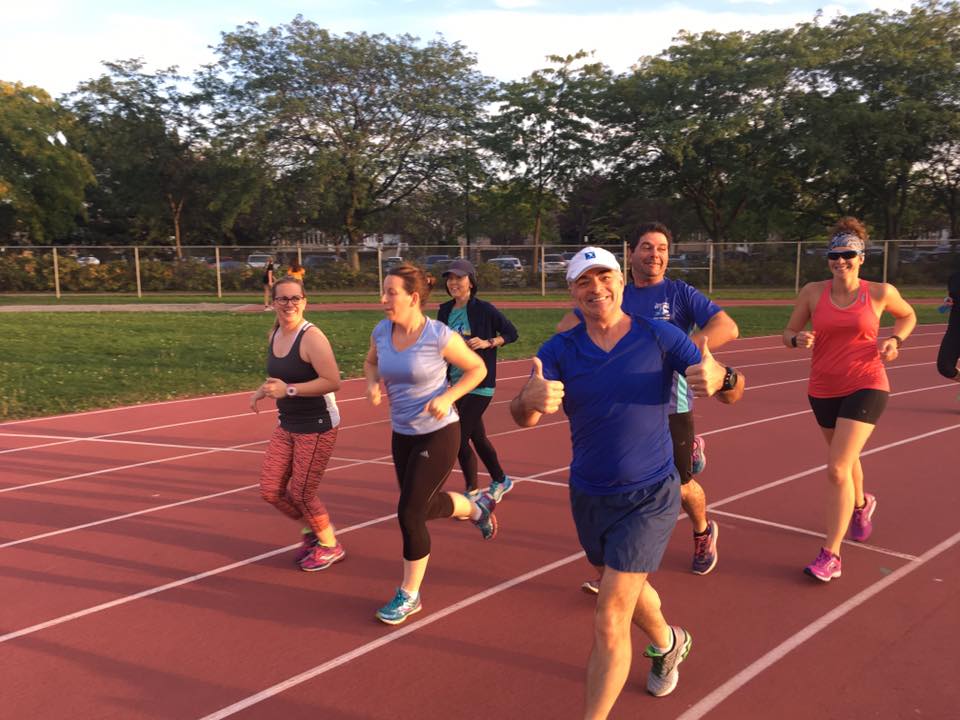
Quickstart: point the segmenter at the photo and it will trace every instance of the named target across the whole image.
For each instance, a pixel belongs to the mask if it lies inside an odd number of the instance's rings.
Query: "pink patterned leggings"
[[[294,520],[304,520],[317,535],[329,526],[330,520],[326,507],[319,499],[317,491],[335,445],[338,427],[322,433],[291,433],[278,426],[273,433],[266,451],[260,479],[260,492],[263,499]]]

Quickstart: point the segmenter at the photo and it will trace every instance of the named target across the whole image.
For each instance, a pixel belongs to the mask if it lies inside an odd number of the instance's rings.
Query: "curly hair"
[[[869,238],[866,228],[860,220],[851,216],[845,216],[836,221],[829,233],[831,237],[836,235],[851,234],[856,236],[866,243]]]

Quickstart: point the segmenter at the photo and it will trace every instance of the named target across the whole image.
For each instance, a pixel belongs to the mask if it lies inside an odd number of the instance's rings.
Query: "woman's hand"
[[[801,331],[796,334],[796,346],[799,348],[812,348],[815,341],[815,332]]]
[[[287,388],[287,383],[282,380],[275,378],[267,378],[261,388],[265,396],[271,397],[277,399],[285,397]]]
[[[472,350],[495,348],[497,345],[492,339],[488,340],[476,337],[472,337],[466,341],[467,346]]]
[[[446,418],[449,414],[452,402],[448,397],[446,393],[445,393],[431,399],[424,407],[424,413],[431,415],[438,420]]]
[[[375,383],[369,383],[367,384],[365,393],[368,400],[373,406],[378,406],[381,404],[382,398],[381,390],[379,382]]]
[[[896,359],[899,354],[899,349],[897,343],[897,341],[892,338],[886,338],[880,342],[879,351],[880,356],[883,362],[890,362]]]
[[[258,402],[266,396],[263,390],[262,386],[251,395],[249,402],[249,405],[252,411],[258,414],[259,413]]]

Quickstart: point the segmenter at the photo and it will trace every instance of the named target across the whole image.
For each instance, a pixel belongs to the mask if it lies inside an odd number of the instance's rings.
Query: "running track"
[[[575,541],[564,486],[569,444],[566,422],[559,414],[526,431],[512,425],[506,406],[530,368],[527,361],[502,363],[497,398],[485,417],[504,465],[519,483],[498,509],[500,535],[485,543],[470,523],[434,521],[432,560],[423,589],[425,611],[395,629],[374,621],[373,611],[390,597],[399,579],[400,538],[393,515],[396,498],[385,406],[371,408],[362,398],[362,383],[348,380],[339,394],[343,425],[322,492],[348,553],[346,561],[320,573],[300,573],[290,562],[299,529],[260,500],[256,487],[262,452],[276,412],[249,413],[244,393],[0,424],[0,718],[244,718],[325,719],[576,718],[581,714],[584,668],[591,635],[593,600],[577,589],[590,572]],[[689,627],[695,641],[674,695],[656,700],[642,691],[649,662],[638,656],[613,718],[957,718],[960,699],[954,661],[960,640],[960,487],[957,466],[960,425],[957,386],[937,376],[933,363],[943,326],[919,327],[889,371],[894,394],[863,459],[868,488],[879,500],[870,544],[845,547],[843,578],[821,586],[799,571],[816,553],[822,524],[825,448],[805,400],[806,353],[788,352],[770,336],[737,341],[716,355],[747,373],[749,390],[740,404],[697,403],[697,428],[708,440],[708,467],[701,478],[720,528],[720,565],[706,578],[690,575],[689,523],[681,520],[655,580],[669,621]],[[635,656],[646,642],[635,633]],[[457,470],[447,488],[461,488]]]

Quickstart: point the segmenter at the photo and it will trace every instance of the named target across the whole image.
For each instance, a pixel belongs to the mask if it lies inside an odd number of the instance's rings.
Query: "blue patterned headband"
[[[847,247],[856,250],[863,256],[865,245],[864,241],[856,235],[852,233],[841,232],[836,234],[830,238],[828,245],[828,251],[832,251],[836,248],[843,247]]]

